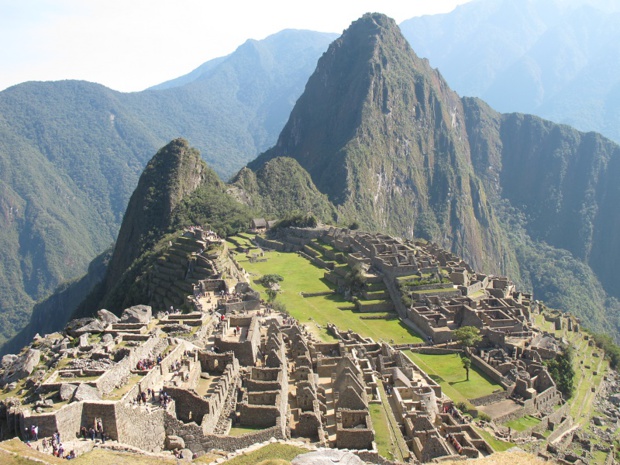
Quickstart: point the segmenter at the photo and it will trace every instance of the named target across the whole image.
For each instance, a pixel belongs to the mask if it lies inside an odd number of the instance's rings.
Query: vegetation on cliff
[[[34,304],[49,295],[60,283],[74,279],[86,272],[89,262],[115,241],[128,201],[142,169],[155,151],[171,139],[180,135],[190,140],[219,174],[227,178],[244,164],[273,143],[318,59],[335,35],[308,31],[287,30],[260,41],[250,40],[229,56],[213,60],[178,81],[160,86],[156,89],[133,93],[120,93],[96,84],[78,81],[29,82],[0,91],[0,283],[0,345],[27,324]]]
[[[199,152],[182,139],[175,139],[158,151],[147,165],[130,200],[114,251],[104,280],[80,306],[76,315],[85,315],[94,308],[105,307],[112,311],[119,311],[131,305],[149,302],[148,274],[159,257],[166,252],[171,239],[186,227],[197,225],[212,229],[224,236],[246,229],[252,216],[251,211],[226,193],[226,186],[201,158]]]
[[[336,222],[336,210],[325,195],[318,190],[306,170],[302,168],[295,159],[287,157],[278,157],[268,161],[255,172],[247,168],[242,169],[233,179],[233,186],[241,190],[237,194],[256,210],[275,218],[282,218],[289,215],[293,212],[311,213],[323,222],[330,223]]]

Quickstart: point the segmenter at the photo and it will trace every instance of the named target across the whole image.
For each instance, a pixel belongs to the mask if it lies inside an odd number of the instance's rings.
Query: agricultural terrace
[[[570,400],[571,406],[571,415],[575,421],[583,426],[589,425],[592,415],[595,415],[593,402],[597,391],[605,374],[609,368],[609,364],[601,350],[594,346],[590,346],[583,333],[554,329],[554,324],[546,320],[543,314],[535,315],[535,321],[538,327],[568,341],[578,356],[573,357],[573,367],[575,371],[575,392]]]
[[[405,351],[406,355],[433,379],[441,385],[443,392],[447,395],[455,402],[464,402],[469,405],[469,399],[474,399],[488,395],[499,390],[503,390],[502,386],[494,382],[480,372],[472,365],[470,369],[469,381],[466,380],[466,373],[459,354],[435,355],[431,355],[416,353],[409,351]]]
[[[341,295],[333,293],[333,285],[323,278],[324,270],[316,266],[297,254],[293,253],[265,252],[266,261],[249,261],[244,254],[236,253],[236,261],[250,273],[254,288],[260,291],[262,298],[267,299],[266,289],[258,281],[264,274],[279,274],[285,278],[281,283],[277,300],[285,304],[288,312],[301,323],[307,324],[308,328],[323,341],[333,341],[326,328],[327,323],[332,323],[342,330],[350,329],[364,336],[372,338],[376,341],[392,341],[396,344],[423,342],[419,336],[397,319],[366,319],[372,315],[385,316],[386,311],[378,314],[357,312],[353,304],[343,299]],[[301,293],[326,293],[315,297],[303,297]]]

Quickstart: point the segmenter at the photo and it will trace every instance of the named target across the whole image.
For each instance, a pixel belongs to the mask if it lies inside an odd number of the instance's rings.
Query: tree
[[[473,347],[477,344],[482,340],[479,329],[473,326],[463,326],[455,331],[454,335],[458,342],[464,347],[468,349]]]
[[[277,297],[278,291],[274,289],[270,288],[269,287],[266,291],[266,293],[268,297],[268,301],[271,302],[275,301],[276,297]]]
[[[562,393],[565,399],[570,398],[574,392],[574,384],[575,372],[573,366],[573,350],[571,346],[569,346],[564,349],[562,353],[558,354],[555,359],[546,362],[549,373],[555,382],[558,390]]]
[[[364,266],[359,262],[354,264],[351,270],[347,273],[345,277],[345,281],[350,288],[353,292],[358,291],[362,289],[366,283],[367,279],[365,272]]]
[[[261,284],[268,288],[272,287],[276,284],[283,281],[284,278],[280,275],[276,274],[268,274],[263,276],[260,280]]]
[[[471,360],[469,357],[465,356],[461,359],[463,367],[466,371],[466,380],[469,381],[469,373],[471,365]]]

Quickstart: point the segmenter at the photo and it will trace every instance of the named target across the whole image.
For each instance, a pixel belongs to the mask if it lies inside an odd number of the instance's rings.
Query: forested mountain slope
[[[32,82],[21,84],[0,92],[0,321],[0,343],[24,326],[29,317],[33,303],[45,297],[59,284],[84,273],[89,262],[113,243],[130,195],[147,160],[169,140],[182,136],[191,141],[220,175],[226,178],[273,143],[320,55],[335,36],[331,34],[287,30],[261,41],[249,40],[231,55],[209,62],[174,85],[162,85],[160,89],[127,94],[114,91],[99,85],[80,81]]]

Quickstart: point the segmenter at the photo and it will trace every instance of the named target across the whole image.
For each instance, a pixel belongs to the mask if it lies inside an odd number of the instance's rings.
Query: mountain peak
[[[153,240],[169,227],[174,209],[183,198],[195,190],[208,177],[218,178],[207,166],[196,149],[190,147],[186,140],[180,138],[171,141],[157,152],[147,164],[131,197],[121,226],[113,255],[108,269],[107,282],[115,283],[137,257],[147,248],[152,245]]]
[[[451,90],[438,72],[415,54],[393,20],[382,14],[368,13],[353,23],[328,49],[319,61],[275,146],[247,166],[256,171],[274,157],[293,157],[308,172],[317,188],[337,206],[342,217],[357,222],[364,228],[383,230],[404,237],[416,236],[439,241],[460,253],[466,249],[471,262],[486,269],[500,271],[487,257],[503,255],[500,250],[486,251],[482,244],[501,244],[489,224],[491,212],[486,205],[478,208],[478,198],[485,196],[479,181],[470,169],[471,161],[462,102],[457,94]]]

